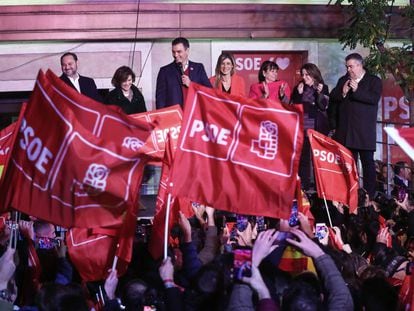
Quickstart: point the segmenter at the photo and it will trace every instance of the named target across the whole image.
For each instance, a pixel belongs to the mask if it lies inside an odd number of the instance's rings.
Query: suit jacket
[[[102,98],[98,92],[96,85],[93,79],[91,78],[79,75],[79,82],[81,94],[85,95],[99,102],[103,102]],[[70,80],[65,74],[60,75],[60,79],[73,88],[76,89],[75,87]]]
[[[231,83],[230,94],[242,96],[246,96],[245,81],[243,77],[239,76],[235,73],[231,78]],[[211,84],[213,87],[222,91],[222,86],[220,82],[216,88],[215,85],[216,76],[214,76],[209,79]]]
[[[145,100],[143,96],[139,90],[135,85],[132,85],[131,88],[133,92],[133,96],[131,102],[124,96],[122,91],[120,88],[116,88],[109,92],[105,99],[104,103],[108,105],[116,105],[122,108],[123,111],[127,114],[132,114],[146,112]]]
[[[269,95],[268,99],[279,101],[280,101],[279,94],[279,90],[282,84],[286,84],[285,93],[285,94],[288,98],[287,99],[289,102],[291,95],[291,91],[289,86],[286,81],[280,80],[278,80],[274,82],[268,83],[269,91]],[[252,98],[257,99],[262,98],[263,92],[263,86],[262,82],[260,82],[253,84],[250,88],[249,97]]]
[[[328,113],[331,128],[336,130],[334,138],[340,143],[349,148],[355,149],[372,151],[376,150],[376,127],[378,104],[382,90],[382,84],[381,79],[366,72],[364,76],[358,84],[356,92],[350,90],[344,99],[342,95],[342,90],[344,85],[349,79],[348,74],[339,79],[337,84],[330,94]]]
[[[156,92],[156,108],[158,109],[178,104],[182,107],[184,102],[181,78],[181,72],[175,61],[165,66],[161,67],[157,77]],[[206,74],[203,64],[189,61],[188,72],[189,70],[189,77],[191,81],[211,88],[210,82]]]

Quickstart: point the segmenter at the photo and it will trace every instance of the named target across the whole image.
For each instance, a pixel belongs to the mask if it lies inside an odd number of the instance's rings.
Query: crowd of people
[[[350,213],[348,207],[339,202],[320,200],[312,188],[313,181],[309,141],[305,139],[300,171],[304,187],[302,206],[308,204],[310,209],[292,210],[291,219],[274,219],[257,216],[236,215],[199,204],[192,204],[194,216],[188,219],[180,211],[179,222],[172,228],[167,258],[152,258],[147,246],[151,235],[151,224],[144,225],[138,220],[132,260],[122,277],[114,268],[108,271],[106,279],[93,282],[83,281],[68,255],[64,240],[65,230],[28,215],[3,215],[0,230],[0,310],[7,310],[98,310],[295,310],[405,310],[413,304],[414,220],[414,203],[411,193],[411,171],[406,161],[393,164],[393,178],[390,184],[388,165],[374,161],[377,106],[381,90],[381,80],[365,71],[361,55],[352,52],[345,60],[347,72],[330,93],[317,66],[311,63],[304,64],[300,70],[302,80],[291,89],[286,81],[278,79],[278,65],[272,61],[263,61],[258,74],[258,82],[252,85],[247,94],[245,81],[236,72],[235,60],[232,54],[224,52],[218,58],[214,76],[208,78],[203,65],[189,60],[190,43],[182,37],[172,40],[173,62],[161,68],[157,77],[156,109],[178,104],[183,106],[187,88],[193,82],[231,94],[253,98],[274,100],[286,105],[304,105],[304,129],[311,128],[332,137],[352,151],[354,158],[362,163],[363,185],[359,190],[357,214]],[[105,104],[119,106],[127,115],[146,111],[145,99],[134,84],[136,74],[127,66],[118,67],[112,79],[113,90],[102,100],[93,79],[79,75],[77,54],[69,52],[61,56],[62,80],[79,92]]]
[[[360,188],[357,214],[350,214],[348,207],[338,202],[328,202],[327,206],[313,193],[307,193],[311,211],[295,215],[297,221],[250,216],[232,214],[199,204],[193,204],[194,216],[188,219],[180,212],[178,224],[172,229],[167,259],[153,259],[147,249],[152,227],[147,224],[145,230],[137,230],[132,260],[125,275],[118,276],[116,270],[109,270],[105,281],[83,282],[72,263],[62,240],[55,236],[63,234],[53,225],[23,215],[18,224],[18,233],[13,247],[10,236],[14,231],[12,223],[8,221],[1,231],[0,286],[0,309],[7,310],[18,306],[22,310],[124,310],[228,310],[405,310],[412,302],[412,274],[414,270],[414,205],[408,191],[401,203],[398,198],[378,194],[372,202],[367,192]],[[332,228],[319,229],[328,226],[332,222]]]

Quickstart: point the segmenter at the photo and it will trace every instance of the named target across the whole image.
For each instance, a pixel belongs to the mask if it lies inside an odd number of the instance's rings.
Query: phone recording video
[[[44,237],[40,237],[37,239],[37,243],[38,249],[43,249],[48,250],[53,249],[60,246],[60,240],[52,238]]]
[[[317,223],[315,226],[315,237],[317,237],[321,244],[326,245],[328,244],[329,234],[328,228],[326,224],[324,223]]]
[[[250,249],[235,249],[233,252],[234,256],[233,265],[233,278],[236,280],[241,281],[243,277],[251,277],[252,257],[252,250]]]
[[[398,201],[402,203],[404,200],[407,194],[407,191],[402,187],[400,187],[398,191],[398,198],[397,196]]]
[[[241,215],[237,215],[236,219],[236,225],[237,229],[239,232],[243,232],[247,229],[248,223],[248,217],[246,216]]]
[[[238,234],[237,233],[237,223],[235,222],[226,222],[225,226],[226,226],[227,231],[229,234],[229,240],[233,242],[236,242],[237,240],[236,238]]]
[[[265,219],[263,216],[256,216],[256,218],[257,232],[259,233],[266,230],[266,226]]]
[[[135,236],[135,237],[139,242],[146,243],[148,242],[151,234],[152,228],[152,219],[150,218],[139,218],[136,225]]]
[[[299,225],[298,211],[298,207],[297,200],[293,200],[290,217],[289,218],[288,223],[290,227],[294,227]]]

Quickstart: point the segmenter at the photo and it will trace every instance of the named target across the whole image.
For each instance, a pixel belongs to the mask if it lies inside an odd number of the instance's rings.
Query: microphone
[[[184,71],[183,64],[180,62],[178,62],[177,65],[180,71],[181,75],[184,75]]]

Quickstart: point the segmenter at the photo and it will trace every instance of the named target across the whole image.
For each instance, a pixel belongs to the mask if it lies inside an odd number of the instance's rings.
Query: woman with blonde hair
[[[227,52],[222,52],[217,61],[215,71],[215,75],[209,79],[213,87],[214,88],[230,94],[237,95],[246,96],[245,86],[245,82],[243,78],[235,73],[235,60],[232,54]]]

